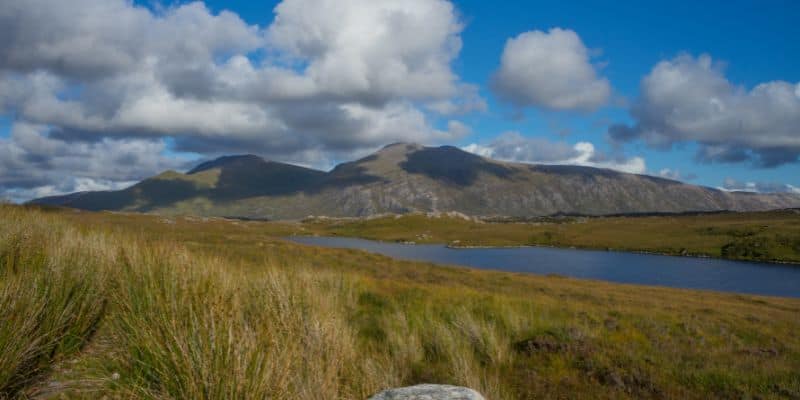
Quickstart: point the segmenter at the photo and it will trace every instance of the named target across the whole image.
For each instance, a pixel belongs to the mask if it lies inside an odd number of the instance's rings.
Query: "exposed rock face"
[[[368,400],[485,400],[479,393],[469,388],[446,385],[423,384],[409,387],[390,389],[383,391],[369,398]]]
[[[167,172],[120,191],[80,193],[35,200],[35,203],[61,205],[81,209],[127,211],[275,219],[299,219],[311,215],[338,217],[362,217],[387,213],[427,212],[432,213],[456,212],[469,216],[503,216],[522,217],[551,215],[559,213],[593,215],[734,210],[751,211],[800,207],[800,195],[778,194],[733,193],[645,175],[630,174],[604,169],[576,166],[532,165],[497,161],[481,157],[450,146],[430,147],[408,144],[394,144],[360,160],[341,164],[329,172],[266,161],[256,156],[230,156],[204,163],[187,173]]]

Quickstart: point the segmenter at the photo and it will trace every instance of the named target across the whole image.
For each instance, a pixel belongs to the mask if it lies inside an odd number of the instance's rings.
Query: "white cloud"
[[[16,122],[13,126],[10,138],[0,140],[0,191],[17,201],[38,197],[77,191],[118,189],[129,185],[134,181],[167,169],[181,169],[185,163],[182,159],[165,155],[166,145],[162,139],[106,139],[96,142],[67,142],[49,137],[47,127]]]
[[[493,88],[499,96],[520,107],[533,106],[556,110],[574,110],[589,111],[594,110],[607,103],[611,90],[608,80],[598,76],[596,68],[591,64],[589,51],[574,31],[557,28],[547,31],[528,31],[508,40],[501,57],[501,65],[493,79]]]
[[[800,194],[800,188],[794,186],[789,184],[771,182],[741,181],[728,177],[723,181],[723,185],[719,188],[728,191],[741,191],[759,193],[783,193]]]
[[[399,96],[411,98],[445,98],[456,94],[457,76],[450,70],[450,63],[460,51],[462,25],[456,16],[453,4],[443,0],[284,0],[275,8],[276,20],[269,28],[269,38],[272,45],[307,63],[304,75],[314,82],[321,92],[339,96],[360,96],[377,100]]]
[[[778,81],[762,83],[749,90],[728,81],[721,65],[713,62],[710,56],[702,55],[696,58],[688,55],[681,55],[671,60],[659,62],[642,81],[640,97],[630,111],[636,122],[634,126],[616,125],[608,130],[612,140],[623,142],[641,139],[653,146],[667,147],[680,142],[697,142],[700,146],[697,159],[706,162],[736,162],[753,161],[766,168],[798,161],[800,149],[800,84]]]
[[[506,161],[530,163],[576,165],[611,169],[631,173],[642,174],[646,172],[646,164],[644,159],[640,157],[624,158],[610,158],[597,151],[593,144],[589,142],[580,142],[570,145],[565,142],[555,142],[539,137],[526,137],[517,132],[507,132],[497,137],[487,144],[471,144],[462,148],[466,151],[486,157]]]
[[[68,2],[48,0],[6,0],[0,7],[0,31],[5,39],[0,44],[0,67],[17,71],[47,70],[57,75],[77,79],[99,79],[136,70],[141,63],[154,60],[167,65],[189,68],[205,65],[219,55],[251,51],[263,45],[262,35],[258,27],[246,25],[236,14],[228,12],[212,15],[202,2],[195,2],[168,9],[163,15],[156,15],[143,7],[134,6],[127,0],[73,0]]]
[[[166,139],[174,139],[175,150],[214,155],[222,153],[255,152],[271,158],[320,165],[339,155],[356,154],[396,141],[440,142],[464,136],[470,128],[455,119],[433,122],[433,114],[449,116],[486,109],[476,87],[461,81],[450,65],[460,51],[462,23],[452,3],[445,0],[283,0],[275,9],[275,22],[265,27],[248,24],[232,12],[213,13],[201,2],[184,3],[154,11],[125,0],[8,0],[0,3],[0,115],[11,115],[18,126],[37,126],[40,145],[57,147],[65,155],[64,145],[78,148],[147,144],[165,147]],[[76,177],[117,181],[134,177],[100,169],[89,176],[84,164],[70,164],[59,177],[45,174],[37,178],[43,185],[70,173]],[[31,156],[17,137],[0,142],[0,164],[18,163]],[[9,191],[10,179],[6,172],[2,186]],[[102,159],[98,154],[88,153],[89,160]],[[150,174],[150,167],[136,171]],[[56,155],[39,154],[45,160]]]
[[[306,118],[315,119],[319,108],[340,114],[338,120],[351,122],[349,108],[359,105],[395,116],[398,103],[420,100],[440,105],[431,109],[450,114],[463,110],[479,110],[486,106],[472,85],[460,84],[449,64],[459,52],[461,24],[451,3],[442,0],[370,1],[285,0],[276,7],[276,18],[265,34],[258,26],[249,26],[229,11],[213,16],[202,3],[192,3],[168,9],[162,16],[120,0],[80,0],[83,7],[59,2],[48,8],[39,0],[32,3],[17,1],[0,8],[0,21],[8,22],[9,44],[0,48],[0,86],[12,86],[0,104],[31,122],[97,132],[97,136],[111,134],[122,135],[132,131],[163,135],[243,136],[247,139],[258,133],[271,140],[276,135],[304,135],[302,128],[291,124],[286,114],[306,107]],[[276,51],[299,58],[306,65],[300,71],[269,61],[256,67],[246,55],[269,45]],[[313,134],[304,143],[325,146],[326,138]],[[63,93],[71,91],[87,93],[64,100]],[[113,65],[104,65],[109,57],[124,60]],[[44,25],[46,34],[31,28]],[[39,13],[36,6],[49,9],[47,13]],[[49,36],[61,39],[52,43],[46,42]],[[121,21],[119,25],[102,21]],[[428,126],[424,132],[436,132]]]

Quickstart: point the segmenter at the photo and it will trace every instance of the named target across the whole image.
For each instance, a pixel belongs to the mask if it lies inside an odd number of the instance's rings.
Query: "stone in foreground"
[[[484,397],[477,392],[469,388],[446,385],[423,384],[414,386],[390,389],[383,391],[369,398],[368,400],[485,400]]]

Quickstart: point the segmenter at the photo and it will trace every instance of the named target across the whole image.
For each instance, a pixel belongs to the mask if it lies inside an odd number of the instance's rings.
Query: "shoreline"
[[[788,292],[754,288],[739,278],[733,286],[727,285],[720,286],[710,281],[701,279],[694,283],[678,282],[669,278],[663,280],[654,275],[637,275],[629,266],[642,261],[637,259],[617,260],[622,263],[619,276],[609,276],[608,274],[585,274],[580,267],[573,274],[570,269],[559,271],[553,270],[552,262],[543,270],[514,269],[515,264],[503,267],[494,264],[462,262],[473,257],[466,253],[460,256],[452,253],[449,257],[443,250],[461,250],[547,248],[596,252],[602,270],[617,270],[612,265],[605,262],[603,257],[620,257],[618,256],[603,256],[602,253],[627,253],[645,256],[659,256],[668,257],[672,255],[653,252],[587,249],[586,248],[527,245],[501,246],[465,246],[457,247],[444,245],[440,243],[418,243],[378,240],[349,236],[303,235],[284,236],[283,239],[296,244],[326,248],[361,251],[399,260],[430,263],[440,266],[466,268],[471,270],[494,271],[503,273],[545,276],[555,276],[584,281],[595,281],[618,285],[628,285],[665,288],[740,295],[800,299],[795,287],[791,285]],[[717,262],[728,263],[731,270],[741,272],[740,268],[748,268],[751,274],[759,275],[758,268],[763,268],[768,274],[795,273],[799,271],[791,265],[744,260],[736,260],[698,255],[682,256],[710,260],[711,265],[693,264],[688,260],[683,261],[676,259],[660,261],[688,276],[694,271],[708,271],[707,267],[723,269]],[[412,246],[428,246],[432,250],[421,250],[423,255],[435,250],[440,256],[424,257],[419,258],[412,256],[417,252]],[[370,248],[368,242],[396,247],[400,253]],[[651,276],[651,278],[618,278],[620,276]],[[335,240],[353,240],[348,244],[338,245]],[[321,242],[306,241],[301,238],[320,238]],[[506,253],[500,257],[515,257],[513,253]],[[554,257],[571,257],[568,252]],[[587,255],[590,264],[592,255]],[[527,257],[526,253],[522,253],[520,257]],[[324,239],[333,239],[330,243]],[[404,246],[408,250],[399,250]]]
[[[767,260],[745,259],[729,258],[714,256],[706,254],[698,254],[686,253],[688,254],[661,252],[648,250],[634,250],[596,247],[588,247],[565,245],[564,246],[540,244],[502,245],[462,245],[438,242],[420,243],[412,241],[393,241],[357,236],[329,235],[307,234],[294,234],[290,236],[302,236],[363,239],[377,242],[393,244],[399,244],[412,246],[417,245],[440,245],[446,248],[456,250],[483,249],[506,249],[529,248],[544,248],[574,250],[597,251],[635,254],[693,258],[702,259],[711,259],[760,264],[770,264],[784,266],[800,266],[800,261],[780,260]]]
[[[456,250],[461,249],[488,249],[541,248],[564,249],[576,250],[599,251],[637,254],[692,258],[711,259],[767,264],[786,265],[796,265],[800,266],[800,261],[743,259],[719,257],[706,254],[695,254],[689,253],[685,254],[664,252],[645,250],[631,250],[610,248],[590,247],[568,246],[548,245],[542,244],[520,245],[494,246],[486,245],[471,245],[463,246],[446,244],[445,247]],[[440,243],[429,243],[432,244],[442,244]],[[417,243],[407,243],[411,245]]]

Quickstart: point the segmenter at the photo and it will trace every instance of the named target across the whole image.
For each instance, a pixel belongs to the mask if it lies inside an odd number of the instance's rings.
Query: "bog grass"
[[[0,398],[50,398],[217,399],[244,398],[293,399],[363,399],[382,388],[426,382],[466,385],[481,391],[488,399],[589,398],[795,398],[800,396],[800,300],[648,287],[467,269],[399,261],[358,251],[314,248],[289,243],[273,236],[298,227],[249,222],[103,213],[49,212],[2,205],[0,215]]]
[[[75,241],[74,230],[64,227],[64,231],[52,230],[48,220],[34,217],[16,208],[0,205],[2,224],[0,231],[0,398],[11,398],[23,395],[26,389],[39,383],[49,371],[51,365],[79,353],[97,329],[106,307],[102,271],[98,269],[99,260],[83,253],[92,251],[89,242],[94,239],[90,236]]]

